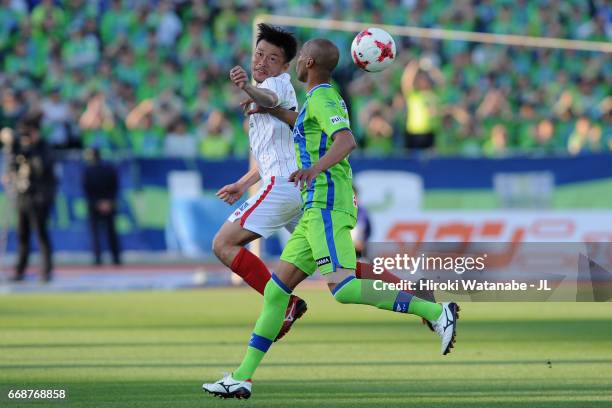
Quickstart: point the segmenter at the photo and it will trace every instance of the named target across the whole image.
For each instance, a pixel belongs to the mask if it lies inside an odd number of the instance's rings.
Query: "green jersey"
[[[337,91],[328,84],[320,84],[311,89],[306,96],[306,101],[298,116],[293,131],[293,135],[296,148],[296,157],[299,168],[308,168],[314,165],[330,148],[333,142],[334,135],[341,130],[350,130],[350,126],[346,104]],[[352,187],[352,171],[347,157],[324,172],[318,175],[310,187],[305,187],[302,193],[305,208],[321,208],[346,212],[356,217],[357,210]]]

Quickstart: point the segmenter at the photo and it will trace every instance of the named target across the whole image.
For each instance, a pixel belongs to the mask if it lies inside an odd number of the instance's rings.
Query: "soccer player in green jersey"
[[[306,84],[308,90],[306,102],[297,117],[293,131],[299,169],[289,177],[303,189],[304,213],[282,253],[277,270],[265,287],[263,308],[256,324],[243,361],[235,371],[215,383],[202,385],[205,391],[224,398],[250,398],[252,386],[251,378],[282,326],[288,301],[294,288],[318,269],[326,279],[331,293],[338,302],[346,304],[367,304],[381,309],[417,315],[428,320],[442,339],[442,353],[447,354],[454,343],[459,307],[454,303],[439,304],[425,301],[403,291],[378,291],[373,288],[375,280],[355,278],[356,256],[350,233],[356,222],[356,205],[352,189],[352,172],[347,157],[356,146],[350,127],[346,105],[336,90],[330,85],[331,73],[338,63],[339,51],[333,43],[326,39],[315,39],[307,42],[300,52],[296,67],[298,79]]]

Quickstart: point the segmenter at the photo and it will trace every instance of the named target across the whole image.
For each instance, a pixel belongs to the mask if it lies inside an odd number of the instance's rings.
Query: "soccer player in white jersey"
[[[262,294],[271,275],[264,262],[244,246],[259,237],[266,238],[285,227],[292,233],[302,214],[302,200],[300,191],[288,178],[297,168],[292,131],[289,125],[267,113],[249,115],[249,138],[251,150],[257,165],[236,182],[225,186],[217,192],[217,196],[232,206],[249,188],[260,180],[262,181],[259,191],[231,214],[216,235],[213,244],[213,251],[220,261],[245,280],[249,285]],[[251,63],[251,69],[256,85],[251,85],[247,72],[239,65],[230,70],[230,79],[238,87],[257,105],[269,108],[277,107],[297,111],[298,105],[294,89],[287,71],[297,51],[297,42],[292,34],[279,28],[259,23],[257,40]],[[277,339],[281,338],[290,328],[294,321],[303,315],[307,307],[305,302],[297,296],[292,296],[286,311],[285,321]]]

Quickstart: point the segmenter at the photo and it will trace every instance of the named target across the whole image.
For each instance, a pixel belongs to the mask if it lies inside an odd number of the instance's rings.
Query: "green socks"
[[[416,315],[426,319],[430,321],[436,321],[440,316],[443,310],[441,305],[437,303],[426,301],[411,295],[411,300],[408,309],[408,313]]]
[[[245,356],[240,366],[234,371],[232,375],[234,379],[242,381],[250,379],[272,343],[278,334],[284,321],[286,309],[288,305],[291,292],[277,277],[273,274],[266,286],[264,292],[264,302],[262,311],[258,319]]]
[[[414,314],[431,321],[437,320],[442,312],[442,306],[436,303],[426,301],[416,297],[406,292],[394,290],[377,290],[375,284],[376,280],[366,279],[358,279],[352,276],[337,284],[332,293],[338,302],[342,303],[363,304],[374,306],[381,309],[404,313]]]
[[[280,330],[284,321],[286,309],[291,295],[291,291],[274,273],[266,286],[264,292],[264,303],[262,311],[258,319],[244,358],[240,366],[232,374],[234,379],[244,381],[251,378]],[[431,321],[436,321],[442,312],[442,306],[436,303],[425,301],[403,291],[375,290],[375,280],[365,279],[357,279],[352,275],[338,284],[332,292],[336,300],[341,303],[364,304],[371,305],[381,309],[404,313],[414,314]]]

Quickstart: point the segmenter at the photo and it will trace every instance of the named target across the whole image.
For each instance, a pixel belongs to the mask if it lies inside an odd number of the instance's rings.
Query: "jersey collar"
[[[321,88],[331,88],[331,85],[328,83],[322,83],[312,88],[307,94],[307,96],[311,96],[311,95],[316,89]]]

